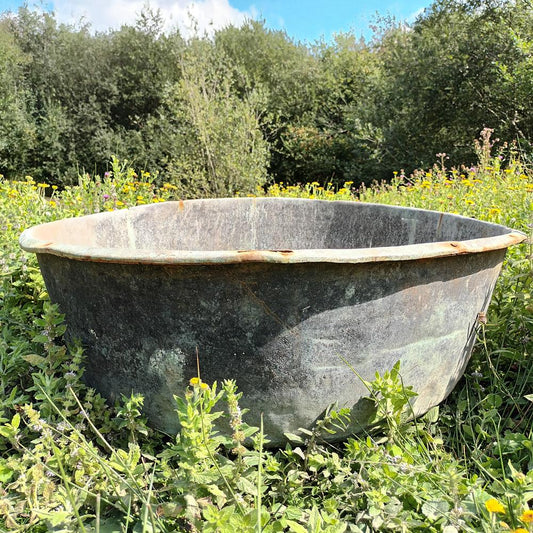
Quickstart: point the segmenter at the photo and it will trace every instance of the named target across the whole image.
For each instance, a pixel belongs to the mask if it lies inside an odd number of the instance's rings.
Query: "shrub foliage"
[[[333,183],[339,185],[350,180],[357,184],[389,178],[395,169],[429,168],[438,150],[447,152],[453,165],[476,161],[471,142],[484,127],[491,127],[502,141],[517,141],[525,155],[532,156],[533,114],[530,102],[533,91],[532,37],[533,13],[530,0],[437,0],[409,26],[388,20],[379,23],[373,39],[367,42],[350,33],[338,33],[331,42],[295,43],[284,32],[268,30],[262,22],[250,21],[240,27],[227,27],[210,36],[197,36],[186,40],[176,30],[163,34],[160,16],[146,8],[135,25],[112,31],[94,33],[85,25],[66,26],[57,22],[53,14],[24,9],[0,15],[0,172],[13,179],[28,174],[39,180],[62,186],[75,184],[79,171],[104,174],[112,154],[159,174],[190,194],[232,194],[264,182],[268,173],[272,181]]]

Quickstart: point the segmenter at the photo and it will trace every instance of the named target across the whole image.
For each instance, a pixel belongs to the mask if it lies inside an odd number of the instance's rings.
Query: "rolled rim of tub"
[[[119,210],[63,219],[31,227],[22,233],[19,240],[21,246],[25,251],[40,254],[50,254],[76,260],[109,263],[134,264],[191,265],[258,263],[366,263],[386,261],[404,261],[453,256],[504,249],[524,241],[528,235],[507,227],[454,214],[420,209],[350,201],[335,201],[282,198],[224,198],[224,199],[190,200],[150,204]],[[488,228],[492,236],[462,240],[447,240],[388,246],[341,248],[257,249],[253,248],[204,250],[145,247],[88,245],[84,240],[87,229],[99,224],[105,224],[118,217],[123,217],[126,225],[139,214],[156,214],[163,206],[180,212],[206,202],[217,202],[221,205],[231,203],[249,205],[252,210],[256,205],[293,204],[312,202],[322,204],[348,204],[355,209],[365,208],[390,213],[409,213],[416,217],[419,213],[433,214],[442,225],[452,218],[482,228]]]

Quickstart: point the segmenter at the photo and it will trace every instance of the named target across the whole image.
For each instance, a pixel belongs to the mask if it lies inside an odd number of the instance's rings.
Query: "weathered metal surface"
[[[383,372],[400,360],[403,380],[418,391],[413,411],[419,415],[446,398],[462,375],[474,342],[477,316],[486,311],[507,247],[523,240],[526,236],[504,227],[448,214],[370,204],[270,198],[173,202],[60,221],[31,228],[20,237],[23,249],[36,252],[51,299],[66,313],[69,338],[80,338],[87,352],[86,381],[112,400],[133,390],[145,395],[145,411],[154,426],[171,433],[180,427],[171,396],[182,393],[196,371],[197,352],[204,381],[235,378],[243,395],[242,406],[249,409],[248,422],[257,424],[263,412],[265,430],[274,443],[283,441],[283,433],[310,426],[332,402],[353,407],[353,429],[365,423],[368,413],[361,399],[368,393],[342,359],[346,360],[366,379],[372,379],[376,371]]]

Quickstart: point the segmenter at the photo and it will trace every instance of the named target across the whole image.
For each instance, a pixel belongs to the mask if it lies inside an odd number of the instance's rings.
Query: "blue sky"
[[[284,29],[292,37],[298,40],[312,41],[321,37],[330,38],[332,34],[341,31],[354,30],[357,35],[363,35],[368,38],[371,33],[370,26],[376,17],[376,12],[383,16],[391,15],[400,20],[413,20],[423,9],[432,3],[427,0],[375,0],[371,1],[351,0],[337,0],[333,1],[315,0],[256,0],[252,3],[247,0],[232,0],[231,4],[241,10],[249,9],[252,4],[259,17],[265,19],[269,27],[277,29]]]
[[[372,2],[360,0],[198,0],[150,0],[150,6],[160,10],[169,28],[177,25],[186,35],[191,26],[190,19],[191,14],[199,29],[208,31],[229,24],[240,24],[247,18],[263,19],[269,28],[285,30],[289,36],[296,40],[312,42],[322,37],[328,40],[333,33],[352,30],[359,36],[371,37],[370,26],[378,14],[384,16],[392,16],[399,20],[411,21],[432,2],[428,0],[373,0]],[[63,22],[75,23],[82,18],[97,30],[120,27],[124,23],[131,24],[146,4],[146,0],[43,0],[39,1],[29,0],[29,6],[35,5],[54,10],[58,19]],[[0,11],[15,10],[24,0],[0,0]]]

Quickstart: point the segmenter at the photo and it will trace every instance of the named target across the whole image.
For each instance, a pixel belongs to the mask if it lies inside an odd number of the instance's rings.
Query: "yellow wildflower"
[[[118,200],[116,201],[116,205],[120,207],[120,206],[124,206],[125,205],[122,201]]]
[[[199,387],[201,390],[205,390],[209,388],[209,386],[205,383],[198,377],[194,377],[190,379],[189,384],[195,388]]]
[[[38,182],[37,187],[45,189],[51,186],[45,183],[39,183]]]
[[[505,513],[505,509],[503,505],[496,499],[495,498],[491,498],[485,502],[485,505],[487,509],[490,513]]]
[[[533,510],[525,510],[520,517],[520,520],[525,523],[529,523],[527,524],[533,523]]]
[[[512,533],[530,533],[527,530],[521,527],[518,528],[513,530],[512,529]]]

